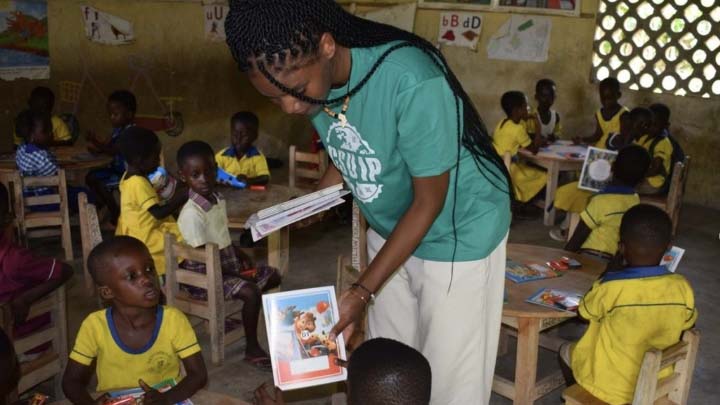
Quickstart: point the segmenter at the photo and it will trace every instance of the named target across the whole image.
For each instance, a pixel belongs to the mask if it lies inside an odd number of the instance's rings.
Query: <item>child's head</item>
[[[152,308],[158,305],[161,293],[153,259],[147,247],[139,240],[129,236],[115,236],[100,243],[93,249],[88,257],[88,270],[103,300],[112,302],[113,304],[125,307]]]
[[[527,118],[529,113],[527,97],[521,91],[508,91],[502,95],[501,101],[501,105],[508,118],[516,122]]]
[[[368,404],[383,405],[414,405],[429,404],[431,391],[431,369],[428,361],[416,350],[400,342],[384,338],[377,338],[366,341],[355,350],[351,356],[348,365],[348,403],[352,405]]]
[[[258,117],[252,112],[243,111],[234,114],[231,119],[231,142],[236,152],[243,153],[252,146],[258,137],[259,121]]]
[[[672,235],[672,223],[667,213],[660,208],[646,204],[639,204],[628,210],[623,216],[620,229],[620,251],[629,266],[655,266],[659,264],[664,254],[670,246]]]
[[[630,136],[632,131],[632,125],[633,123],[631,114],[627,110],[621,113],[619,118],[620,130],[620,134],[624,136]]]
[[[619,105],[618,102],[621,96],[620,85],[619,81],[615,78],[609,77],[600,82],[598,87],[600,100],[603,108],[607,109],[611,109],[615,108]]]
[[[177,155],[177,164],[181,181],[187,184],[190,189],[206,198],[212,195],[216,186],[217,168],[213,151],[210,145],[202,141],[195,140],[184,143],[178,150]]]
[[[535,98],[538,103],[538,109],[545,110],[549,109],[553,104],[555,100],[556,96],[556,85],[554,81],[550,79],[545,78],[540,80],[536,83],[535,92]]]
[[[40,86],[34,88],[31,93],[30,97],[28,101],[28,106],[31,110],[42,113],[46,113],[51,114],[54,107],[55,97],[53,92],[49,88]]]
[[[110,118],[111,124],[113,128],[123,128],[132,123],[135,116],[137,105],[134,94],[126,90],[117,90],[110,94],[107,103],[107,110]]]
[[[13,344],[3,330],[0,328],[0,369],[3,369],[0,373],[0,403],[4,403],[5,399],[10,393],[16,389],[20,378],[20,369]]]
[[[620,150],[612,168],[614,181],[615,180],[629,187],[634,187],[641,182],[644,178],[651,161],[649,153],[642,147],[638,145],[628,145]]]
[[[25,142],[34,144],[40,146],[46,146],[50,144],[52,140],[52,125],[49,113],[32,110],[26,110],[17,115],[15,122],[15,132],[18,137],[23,138]]]
[[[153,131],[135,126],[125,129],[120,138],[119,145],[121,153],[130,167],[144,175],[150,174],[159,167],[160,160],[161,144],[157,136]]]
[[[630,111],[630,118],[631,124],[629,132],[633,139],[636,139],[644,135],[648,134],[650,129],[653,118],[653,113],[648,108],[640,107],[636,107]]]
[[[649,109],[652,113],[652,120],[649,131],[649,135],[653,137],[661,135],[665,130],[669,128],[670,122],[670,110],[668,106],[659,102],[654,104],[650,105]]]

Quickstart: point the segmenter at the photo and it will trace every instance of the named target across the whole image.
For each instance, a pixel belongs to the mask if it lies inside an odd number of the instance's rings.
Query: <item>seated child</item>
[[[347,386],[347,405],[360,405],[364,404],[383,405],[425,405],[430,404],[432,379],[430,364],[421,353],[411,347],[397,341],[385,338],[375,338],[364,342],[353,352],[347,364],[348,373]],[[274,400],[267,392],[264,384],[255,391],[255,403],[262,405],[279,405],[284,403],[281,391],[276,388]]]
[[[522,122],[528,118],[528,105],[526,96],[517,90],[504,93],[501,100],[502,107],[507,116],[496,126],[493,136],[493,143],[496,150],[502,158],[508,152],[514,159],[520,148],[526,148],[532,152],[537,153],[542,140],[538,132],[535,136],[534,140],[530,138]],[[543,170],[526,164],[513,159],[510,170],[516,200],[523,203],[528,202],[543,189],[547,180],[547,173]]]
[[[620,132],[620,115],[628,109],[617,102],[622,94],[620,90],[620,84],[618,80],[612,77],[608,77],[600,82],[598,86],[599,95],[602,106],[595,114],[596,126],[594,134],[585,138],[576,137],[572,140],[578,144],[585,144],[592,145],[599,148],[605,148],[607,140],[611,133],[616,133]]]
[[[26,140],[16,149],[16,164],[22,177],[37,176],[53,176],[57,174],[59,168],[56,157],[53,152],[48,149],[52,142],[50,117],[44,113],[40,113],[30,110],[26,110],[17,115],[15,132]],[[83,192],[87,193],[90,201],[94,203],[94,196],[86,189],[81,187],[67,186],[68,204],[71,211],[76,212],[78,208],[78,193]],[[23,192],[25,196],[38,196],[56,193],[51,187],[26,187]],[[49,204],[30,207],[32,211],[58,211],[58,204]]]
[[[55,99],[54,93],[48,87],[35,87],[32,91],[28,103],[28,109],[34,112],[41,114],[48,115],[51,121],[51,131],[52,137],[49,145],[55,146],[72,145],[72,136],[65,122],[58,115],[52,115]],[[15,132],[14,137],[14,142],[17,147],[23,143],[24,139],[21,135]]]
[[[657,103],[650,106],[650,111],[652,111],[652,122],[646,135],[643,133],[635,138],[635,143],[645,148],[650,154],[652,158],[652,162],[644,180],[637,188],[639,193],[645,195],[652,195],[664,193],[663,187],[669,176],[672,169],[672,165],[673,145],[669,138],[669,126],[670,110],[666,105]]]
[[[164,233],[169,232],[179,238],[180,234],[176,222],[172,215],[178,211],[187,200],[187,192],[176,193],[173,198],[162,205],[159,196],[146,176],[156,170],[159,164],[161,145],[159,140],[155,133],[147,129],[134,126],[125,130],[119,142],[119,147],[122,155],[127,163],[127,170],[121,179],[119,187],[120,191],[121,210],[115,235],[127,235],[137,238],[147,246],[155,262],[156,268],[161,276],[165,274],[164,242]]]
[[[221,150],[215,157],[219,167],[231,175],[235,176],[241,181],[249,185],[263,185],[268,183],[270,179],[270,174],[266,158],[253,144],[257,139],[258,135],[259,123],[258,117],[251,112],[238,112],[231,117],[231,145]]]
[[[120,208],[115,200],[112,190],[117,187],[125,170],[125,162],[119,150],[118,140],[123,131],[133,125],[137,105],[135,97],[131,92],[124,90],[113,91],[107,102],[107,110],[112,127],[112,132],[109,139],[99,139],[95,133],[91,131],[87,133],[88,149],[92,152],[112,156],[113,160],[108,167],[91,170],[86,177],[86,184],[97,196],[99,201],[107,207],[110,214],[109,223],[116,225],[120,212]]]
[[[683,331],[692,327],[698,315],[695,307],[693,290],[688,282],[682,275],[671,273],[663,266],[658,265],[671,243],[672,224],[667,214],[659,208],[641,204],[629,209],[621,219],[619,251],[627,265],[622,270],[606,272],[583,298],[578,307],[578,314],[590,322],[588,329],[577,343],[567,344],[560,348],[560,355],[564,363],[569,366],[577,383],[600,400],[613,404],[624,404],[633,402],[634,389],[644,355],[650,348],[662,350],[678,342]],[[659,373],[660,378],[672,375],[671,370],[666,368]]]
[[[195,334],[185,315],[177,309],[159,304],[162,295],[153,258],[145,245],[137,239],[126,236],[118,236],[102,242],[92,250],[88,258],[88,269],[102,299],[110,304],[108,308],[91,313],[86,317],[80,328],[63,377],[63,391],[72,404],[94,404],[100,402],[89,395],[87,387],[94,370],[97,377],[97,386],[93,391],[106,394],[110,392],[139,386],[145,390],[144,404],[174,404],[188,399],[207,383],[207,372]],[[175,379],[178,384],[166,392],[161,393],[148,387],[167,379]],[[183,378],[181,372],[181,361],[187,375]]]
[[[628,209],[640,203],[639,197],[634,188],[642,179],[650,161],[647,152],[642,148],[635,145],[629,145],[620,151],[612,167],[613,178],[610,184],[603,190],[591,197],[586,209],[580,214],[580,221],[565,249],[569,251],[586,253],[609,260],[617,253],[620,223],[623,215]]]
[[[527,121],[528,127],[527,131],[532,138],[538,132],[537,128],[540,128],[539,132],[545,144],[554,142],[560,137],[562,130],[559,113],[551,108],[554,103],[556,96],[556,83],[550,79],[541,79],[536,83],[535,92],[535,98],[537,102],[537,109],[531,112]]]
[[[261,304],[261,296],[262,292],[280,285],[280,277],[275,269],[265,266],[254,269],[245,268],[240,251],[236,251],[231,242],[226,211],[226,201],[215,190],[217,169],[212,148],[207,143],[200,141],[190,141],[181,146],[177,153],[177,162],[181,179],[189,188],[189,199],[182,209],[178,218],[178,225],[185,242],[195,248],[201,247],[208,243],[214,243],[219,246],[223,276],[223,285],[226,299],[239,299],[243,301],[242,322],[247,342],[245,352],[245,361],[262,368],[270,368],[270,360],[267,354],[260,346],[257,336],[257,329]],[[190,270],[206,273],[204,264],[185,261],[183,266]],[[193,288],[188,285],[187,290],[197,299],[207,300],[207,291]]]

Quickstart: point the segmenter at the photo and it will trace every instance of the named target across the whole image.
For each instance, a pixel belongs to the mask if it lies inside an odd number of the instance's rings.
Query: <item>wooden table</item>
[[[202,389],[190,398],[194,404],[201,405],[251,405],[250,403],[227,395],[209,391],[205,389]],[[62,401],[54,402],[49,405],[69,405],[71,404],[67,399]],[[98,394],[90,394],[94,398],[100,395]]]
[[[106,166],[112,162],[112,157],[106,155],[92,154],[80,147],[58,147],[50,149],[56,155],[59,165],[67,171],[74,170],[86,170]],[[0,155],[0,169],[17,169],[14,153]]]
[[[559,155],[559,152],[570,151],[582,152],[587,148],[580,146],[573,146],[571,141],[557,141],[557,142],[542,150],[535,155],[525,149],[521,149],[519,153],[524,159],[546,169],[548,173],[546,188],[544,216],[544,225],[549,226],[554,225],[555,217],[555,208],[550,209],[550,205],[553,203],[558,184],[559,173],[562,171],[579,171],[582,167],[584,160],[584,156],[580,158],[570,158]]]
[[[582,263],[582,268],[577,270],[568,270],[562,277],[535,281],[518,284],[506,279],[507,301],[503,308],[501,341],[508,335],[517,335],[516,367],[514,383],[496,374],[493,384],[493,391],[505,397],[512,399],[514,404],[528,405],[565,383],[560,370],[536,383],[538,352],[540,346],[557,352],[563,340],[539,336],[541,332],[576,316],[572,313],[559,311],[525,302],[525,300],[542,287],[548,287],[585,292],[605,269],[606,264],[595,259],[557,249],[521,244],[508,244],[507,257],[518,263],[543,263],[566,256],[576,259]]]
[[[264,191],[243,190],[226,187],[221,187],[219,191],[223,194],[227,202],[228,221],[230,229],[243,229],[248,218],[258,211],[303,195],[308,193],[305,189],[291,188],[285,185],[275,184],[269,184]],[[277,268],[281,275],[286,275],[289,267],[289,241],[290,227],[284,227],[268,236],[268,265]]]

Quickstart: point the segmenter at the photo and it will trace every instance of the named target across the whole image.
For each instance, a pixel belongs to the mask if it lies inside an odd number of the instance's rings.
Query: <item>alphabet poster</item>
[[[482,27],[482,18],[481,14],[461,12],[443,12],[440,16],[439,43],[448,45],[466,47],[476,50],[478,41]]]
[[[26,0],[22,1],[0,1],[0,80],[13,80],[18,78],[41,79],[48,79],[50,71],[48,45],[47,0]]]
[[[229,11],[229,6],[220,4],[213,4],[203,6],[204,11],[205,31],[205,38],[210,41],[217,42],[225,41],[226,37],[225,28],[225,21],[227,14]]]
[[[80,6],[85,27],[85,33],[87,38],[92,41],[104,44],[113,45],[119,45],[132,43],[134,39],[133,23],[118,17],[98,10],[93,7],[87,6]]]

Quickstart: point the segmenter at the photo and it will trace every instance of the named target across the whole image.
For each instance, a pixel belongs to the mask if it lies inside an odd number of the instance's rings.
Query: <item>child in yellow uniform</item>
[[[550,143],[554,142],[561,136],[562,130],[559,113],[551,108],[556,98],[556,83],[550,79],[541,79],[536,83],[535,92],[535,98],[537,102],[537,109],[532,111],[529,115],[529,119],[526,120],[528,133],[532,138],[538,131],[545,142]]]
[[[598,87],[600,99],[602,106],[595,114],[596,126],[594,134],[586,138],[577,137],[572,140],[576,143],[592,145],[599,148],[605,148],[607,140],[611,133],[620,133],[620,116],[623,112],[629,110],[618,102],[622,94],[618,80],[612,77],[608,77],[600,82]]]
[[[581,220],[565,247],[567,251],[579,252],[596,256],[609,260],[617,253],[620,223],[623,213],[640,202],[639,197],[633,188],[642,180],[650,162],[649,156],[644,149],[635,145],[630,145],[620,151],[612,167],[613,179],[607,187],[591,198],[586,208],[580,216]]]
[[[620,252],[627,266],[619,270],[606,272],[579,303],[578,314],[589,321],[588,329],[577,343],[572,343],[561,346],[559,353],[563,363],[571,368],[573,378],[586,390],[598,399],[610,404],[625,404],[633,402],[635,387],[645,352],[651,349],[663,350],[678,342],[683,332],[693,326],[698,315],[695,305],[693,291],[688,281],[681,275],[669,272],[665,267],[657,265],[670,245],[672,225],[668,215],[657,207],[641,204],[632,208],[625,213],[620,228]],[[669,367],[659,373],[658,378],[669,377],[673,373]]]
[[[270,179],[270,174],[266,158],[253,144],[258,138],[259,121],[256,115],[251,112],[237,112],[231,119],[231,145],[218,152],[215,157],[219,167],[239,180],[249,185],[263,185],[268,183]]]
[[[639,194],[648,195],[662,194],[664,185],[671,172],[673,145],[669,138],[669,131],[668,133],[670,112],[669,108],[663,104],[654,104],[649,107],[653,114],[652,123],[647,134],[636,137],[635,143],[642,146],[651,154],[652,162],[649,168],[644,181],[637,186]]]
[[[540,134],[536,134],[533,141],[529,136],[522,121],[528,119],[528,104],[526,96],[522,92],[514,91],[504,93],[501,100],[502,107],[507,116],[496,126],[493,136],[493,144],[499,155],[503,156],[508,152],[514,159],[520,148],[526,148],[536,154],[542,140]],[[547,179],[547,172],[513,159],[510,169],[516,200],[524,203],[530,201],[545,186]]]
[[[119,185],[121,204],[121,209],[116,234],[132,236],[140,240],[147,246],[155,261],[156,267],[160,275],[165,275],[164,242],[164,233],[169,232],[179,238],[180,234],[177,224],[172,214],[178,211],[185,203],[188,197],[186,190],[178,190],[169,201],[161,205],[159,196],[146,176],[155,171],[159,164],[161,145],[155,133],[147,129],[139,127],[131,127],[125,130],[120,140],[120,150],[127,163],[127,170],[123,176]]]
[[[52,137],[51,146],[58,146],[73,145],[72,136],[69,129],[64,121],[58,115],[52,115],[55,99],[54,93],[48,87],[35,87],[32,91],[28,103],[29,110],[37,113],[49,115],[52,126]],[[23,143],[24,139],[16,133],[14,133],[14,142],[17,147]]]
[[[174,404],[188,399],[207,383],[207,374],[199,345],[192,327],[183,313],[177,309],[160,304],[161,292],[153,258],[145,245],[137,239],[126,236],[118,236],[102,242],[93,249],[88,258],[88,268],[102,298],[110,304],[108,308],[94,312],[86,317],[80,328],[63,377],[63,390],[68,399],[75,404],[103,403],[101,398],[111,392],[140,386],[145,391],[143,404]],[[168,379],[176,379],[177,385],[165,392],[161,393],[149,387]],[[90,397],[87,388],[94,370],[97,377],[97,385],[94,391],[105,394],[97,399]],[[181,362],[186,373],[184,378],[181,373]]]

